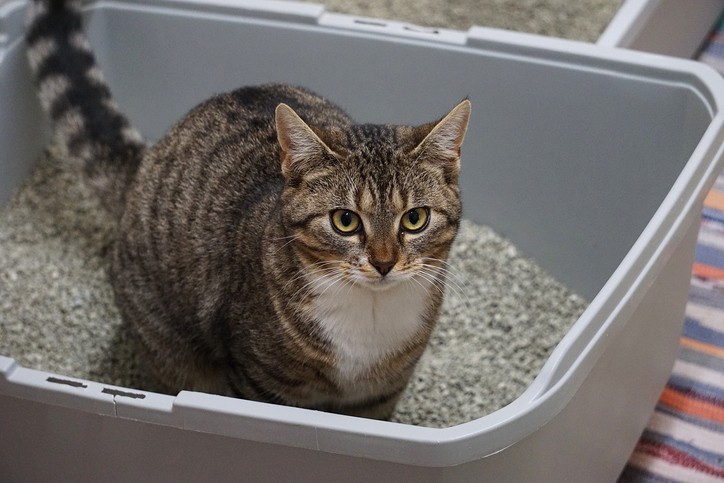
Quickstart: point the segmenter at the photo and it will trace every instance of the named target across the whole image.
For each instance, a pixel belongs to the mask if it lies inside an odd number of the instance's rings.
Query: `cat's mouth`
[[[401,272],[394,271],[385,275],[373,274],[375,275],[362,274],[358,274],[354,278],[354,282],[359,284],[372,290],[380,291],[389,289],[396,286],[410,278]]]

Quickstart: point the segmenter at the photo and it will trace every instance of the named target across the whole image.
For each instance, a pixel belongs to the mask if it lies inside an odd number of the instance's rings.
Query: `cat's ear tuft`
[[[428,155],[437,158],[455,160],[459,161],[460,151],[469,122],[471,111],[471,103],[467,98],[461,102],[439,121],[435,125],[419,145],[415,148],[415,152],[424,152]]]
[[[275,110],[275,120],[278,142],[282,151],[282,173],[285,177],[292,167],[300,164],[304,165],[326,151],[331,152],[325,144],[291,107],[281,102]]]

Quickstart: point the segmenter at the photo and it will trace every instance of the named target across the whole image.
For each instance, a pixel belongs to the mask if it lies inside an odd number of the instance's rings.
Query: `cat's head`
[[[381,289],[415,279],[428,282],[438,279],[459,224],[461,208],[458,180],[460,168],[460,150],[469,120],[471,104],[465,99],[440,121],[419,126],[361,125],[322,128],[307,125],[288,105],[280,104],[276,111],[277,133],[282,155],[281,168],[285,181],[282,204],[282,217],[301,261],[314,276],[327,280],[361,284],[373,289]]]

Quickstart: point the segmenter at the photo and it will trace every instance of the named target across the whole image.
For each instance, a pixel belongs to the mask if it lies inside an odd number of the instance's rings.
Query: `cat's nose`
[[[389,273],[396,262],[395,260],[380,260],[370,259],[370,262],[383,277]]]

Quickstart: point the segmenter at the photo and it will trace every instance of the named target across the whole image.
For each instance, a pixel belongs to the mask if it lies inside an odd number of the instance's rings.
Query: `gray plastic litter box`
[[[724,82],[711,70],[696,63],[573,42],[474,27],[467,32],[430,29],[328,13],[320,6],[284,2],[126,0],[91,3],[87,8],[88,32],[119,103],[150,140],[156,138],[191,107],[211,94],[243,85],[277,81],[306,85],[345,107],[358,121],[410,123],[440,115],[467,95],[476,107],[464,148],[462,186],[467,217],[497,229],[562,282],[591,300],[590,306],[565,336],[528,390],[506,408],[445,430],[395,424],[189,392],[172,397],[23,368],[7,357],[0,357],[0,478],[4,481],[106,480],[145,481],[613,481],[623,468],[668,377],[677,352],[703,198],[723,164]],[[0,202],[4,203],[29,172],[47,140],[47,126],[37,103],[23,55],[24,1],[0,6]]]

